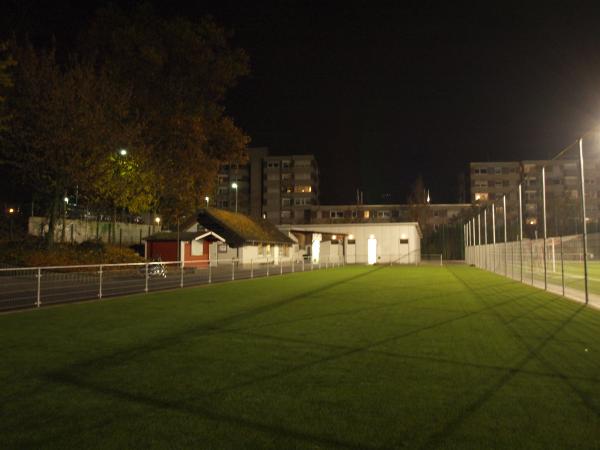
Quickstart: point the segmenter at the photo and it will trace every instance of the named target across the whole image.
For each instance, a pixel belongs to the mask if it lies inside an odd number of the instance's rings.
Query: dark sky
[[[453,5],[442,7],[425,1],[399,6],[402,2],[245,2],[221,0],[195,2],[193,7],[179,1],[155,2],[163,13],[195,17],[211,13],[219,23],[235,32],[234,43],[248,51],[253,72],[227,98],[228,111],[253,139],[253,145],[269,146],[274,154],[315,153],[321,168],[321,203],[354,202],[356,188],[362,188],[369,203],[383,202],[383,194],[392,194],[386,201],[404,201],[411,184],[421,173],[435,202],[457,202],[457,178],[470,161],[549,158],[600,121],[600,8],[569,2],[557,7],[548,2],[536,7],[525,1],[522,7],[494,6],[489,2],[475,9]],[[60,41],[69,42],[100,2],[57,1],[53,2],[6,2],[3,10],[14,8],[3,16],[10,26],[40,34],[56,33]]]

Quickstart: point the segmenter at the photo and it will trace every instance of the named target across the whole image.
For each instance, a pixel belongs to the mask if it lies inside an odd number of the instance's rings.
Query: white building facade
[[[300,239],[301,245],[298,251],[310,256],[311,262],[336,262],[343,261],[347,264],[416,264],[420,263],[421,239],[422,235],[418,223],[361,223],[318,224],[279,226],[280,230],[291,235],[303,235],[305,239]]]

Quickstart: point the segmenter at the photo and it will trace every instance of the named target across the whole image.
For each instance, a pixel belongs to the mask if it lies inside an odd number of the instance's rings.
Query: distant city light
[[[64,200],[64,202],[68,204],[69,203],[69,199],[66,195],[63,200]]]
[[[120,148],[119,153],[122,156],[126,156],[128,152],[127,151],[126,149],[121,149]]]
[[[13,214],[15,211],[15,209],[13,208],[9,208],[8,210],[9,214]]]
[[[237,189],[238,188],[238,184],[235,182],[233,182],[231,186],[233,189]]]
[[[161,219],[159,218],[161,217],[157,217],[154,219],[157,224],[160,224]]]

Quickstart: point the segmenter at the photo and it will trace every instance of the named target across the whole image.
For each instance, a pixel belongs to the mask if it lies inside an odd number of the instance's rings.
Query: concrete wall
[[[99,239],[104,242],[108,242],[113,223],[107,222],[101,222],[66,219],[65,242],[70,242],[79,243],[89,240]],[[141,244],[141,240],[149,235],[161,230],[160,226],[147,225],[117,222],[114,235],[116,244],[121,244],[127,246],[135,244]],[[34,216],[29,218],[28,227],[28,234],[36,236],[41,236],[48,232],[47,218]],[[62,220],[59,219],[56,225],[55,232],[55,240],[59,243],[62,237]]]

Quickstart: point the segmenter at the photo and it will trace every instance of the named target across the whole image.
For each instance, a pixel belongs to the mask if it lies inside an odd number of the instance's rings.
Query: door
[[[352,240],[352,243],[349,242],[346,247],[346,262],[349,264],[355,264],[356,262],[356,246],[354,242],[356,241]]]
[[[370,236],[368,240],[368,264],[371,265],[375,264],[377,261],[377,239],[372,235]]]

